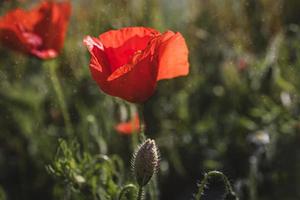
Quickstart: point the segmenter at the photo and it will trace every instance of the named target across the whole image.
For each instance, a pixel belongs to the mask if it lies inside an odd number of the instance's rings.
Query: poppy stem
[[[144,104],[139,104],[138,106],[137,104],[138,113],[140,121],[140,127],[139,142],[143,142],[146,138],[145,133],[145,126],[144,111]]]
[[[46,61],[48,62],[44,62],[48,69],[49,70],[51,82],[52,84],[57,97],[58,103],[62,113],[64,120],[65,124],[66,132],[68,136],[71,136],[73,131],[72,128],[70,118],[65,100],[65,99],[61,85],[58,77],[56,71],[57,67],[57,63],[54,61]]]
[[[141,186],[140,185],[138,192],[137,200],[143,200],[144,198],[144,188]]]

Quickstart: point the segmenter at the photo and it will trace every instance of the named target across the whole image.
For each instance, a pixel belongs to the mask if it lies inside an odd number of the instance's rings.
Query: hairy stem
[[[137,106],[139,118],[140,118],[140,128],[139,141],[142,142],[144,141],[146,137],[145,136],[145,126],[144,111],[144,104],[141,104]]]
[[[57,97],[58,103],[62,113],[65,124],[66,131],[69,137],[71,135],[73,131],[72,128],[70,118],[67,107],[65,99],[61,85],[58,77],[56,72],[57,66],[57,64],[53,61],[49,61],[47,62],[43,62],[47,65],[50,75],[51,82],[52,84]]]
[[[143,200],[144,198],[144,188],[140,186],[138,191],[137,200]]]

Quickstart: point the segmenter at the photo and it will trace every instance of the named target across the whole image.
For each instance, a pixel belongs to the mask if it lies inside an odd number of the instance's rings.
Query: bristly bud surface
[[[159,163],[159,155],[157,147],[154,140],[150,139],[147,139],[146,141],[139,146],[133,158],[132,165],[134,174],[139,185],[141,187],[145,186],[150,180],[153,175],[157,171]]]

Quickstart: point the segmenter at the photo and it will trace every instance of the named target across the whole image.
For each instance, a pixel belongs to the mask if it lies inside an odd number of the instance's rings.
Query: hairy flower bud
[[[150,180],[153,175],[157,170],[158,169],[159,157],[158,149],[157,148],[154,140],[148,139],[142,144],[141,144],[134,155],[132,163],[133,170],[138,184],[141,187],[145,186]]]

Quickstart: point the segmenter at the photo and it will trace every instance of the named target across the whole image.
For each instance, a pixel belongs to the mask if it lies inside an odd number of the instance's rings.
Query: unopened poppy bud
[[[159,157],[158,149],[157,148],[154,140],[148,139],[142,144],[139,147],[134,155],[132,163],[133,170],[138,184],[141,187],[145,186],[150,180],[154,173],[156,173],[157,169],[158,169]]]

